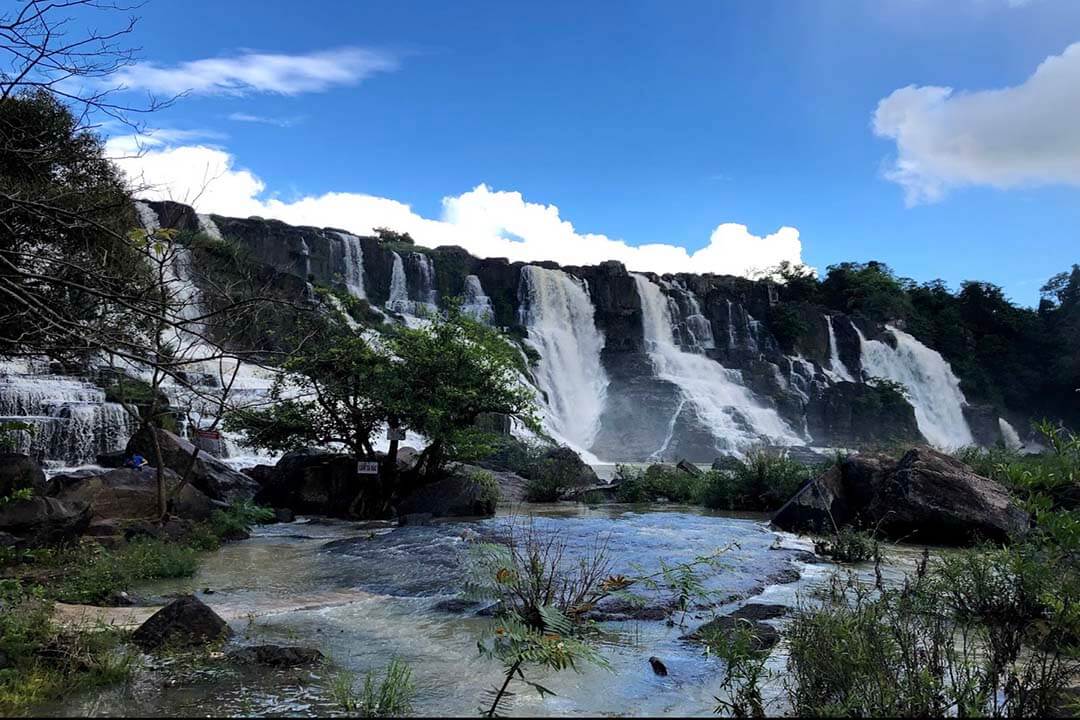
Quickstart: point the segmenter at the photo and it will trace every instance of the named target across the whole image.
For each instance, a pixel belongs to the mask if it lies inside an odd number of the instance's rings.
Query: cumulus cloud
[[[797,229],[785,226],[764,237],[754,236],[745,225],[726,223],[715,227],[706,246],[694,252],[672,244],[656,243],[634,246],[602,234],[579,232],[556,206],[527,201],[519,192],[493,190],[484,183],[460,195],[443,198],[440,219],[425,218],[397,200],[358,193],[333,192],[289,201],[264,196],[266,185],[252,172],[237,167],[233,157],[224,150],[203,145],[155,148],[139,156],[116,160],[135,186],[146,188],[139,194],[150,199],[171,199],[195,204],[200,211],[242,217],[256,215],[295,224],[336,227],[364,235],[381,226],[408,233],[425,246],[460,245],[478,257],[504,257],[521,261],[553,260],[565,265],[594,264],[611,259],[622,261],[629,269],[662,273],[686,272],[752,275],[784,261],[801,264],[801,243]],[[124,140],[110,140],[110,148]]]
[[[384,52],[355,47],[345,47],[295,55],[249,52],[229,57],[207,58],[166,66],[151,62],[134,64],[110,77],[110,82],[129,90],[142,90],[163,95],[173,95],[184,93],[211,95],[244,95],[254,93],[269,93],[287,95],[324,91],[336,86],[354,85],[377,73],[397,70],[398,62],[394,56]]]
[[[1080,60],[1080,43],[1071,44],[1061,55],[1047,57],[1024,83],[1008,88],[959,93],[948,87],[910,86],[899,89],[880,101],[872,120],[875,134],[895,141],[897,153],[884,175],[904,188],[908,205],[940,200],[951,188],[969,185],[985,185],[1001,188],[1046,184],[1080,185]]]

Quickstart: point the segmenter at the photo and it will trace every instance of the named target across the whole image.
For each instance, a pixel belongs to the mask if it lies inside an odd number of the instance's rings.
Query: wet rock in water
[[[454,614],[463,614],[475,610],[481,606],[479,602],[462,598],[452,598],[440,601],[433,606],[433,610]]]
[[[279,523],[291,523],[295,521],[295,514],[291,509],[285,508],[275,508],[274,511],[275,521]]]
[[[798,581],[801,577],[800,571],[794,567],[788,567],[766,577],[766,584],[775,584],[780,585],[793,583]]]
[[[8,502],[0,508],[0,533],[16,538],[13,546],[30,548],[69,542],[80,536],[91,522],[91,511],[86,503],[66,502],[46,497],[33,497]]]
[[[666,665],[658,658],[653,656],[648,659],[653,671],[658,676],[665,677],[669,674]]]
[[[763,622],[727,615],[715,619],[706,623],[690,634],[682,636],[682,640],[707,644],[722,639],[729,642],[735,637],[735,633],[746,626],[751,631],[750,649],[755,652],[765,652],[770,650],[780,641],[780,633],[776,628]]]
[[[20,490],[28,489],[35,495],[43,493],[46,484],[46,478],[44,472],[37,461],[27,455],[18,453],[0,453],[0,497],[7,497]]]
[[[430,525],[434,517],[432,513],[428,512],[423,512],[421,513],[409,513],[399,516],[399,525]]]
[[[232,633],[227,623],[209,607],[192,595],[185,595],[171,602],[152,616],[132,633],[131,640],[143,650],[149,652],[163,648],[184,648],[214,643],[229,638]]]
[[[312,664],[322,661],[324,656],[319,650],[312,648],[292,646],[283,646],[269,644],[243,647],[229,652],[226,657],[231,662],[244,665],[261,665],[280,669]]]
[[[585,614],[586,619],[600,622],[605,621],[626,621],[630,620],[651,621],[659,621],[667,619],[675,610],[678,601],[674,598],[664,599],[642,598],[638,601],[623,597],[607,597],[602,600],[592,609]]]
[[[1006,489],[996,482],[975,474],[968,466],[950,456],[925,447],[909,450],[898,463],[884,456],[853,456],[847,458],[804,487],[776,513],[772,521],[778,528],[794,531],[831,531],[834,525],[853,525],[877,530],[885,536],[953,545],[967,545],[981,538],[1002,542],[1029,528],[1029,516],[1014,503]]]
[[[729,617],[754,621],[760,621],[774,619],[782,617],[786,615],[789,610],[786,606],[775,604],[749,603],[729,614]]]

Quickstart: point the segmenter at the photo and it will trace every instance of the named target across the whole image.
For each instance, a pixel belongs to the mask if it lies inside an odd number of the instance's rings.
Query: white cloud
[[[241,112],[235,112],[228,115],[228,119],[237,122],[241,122],[272,125],[284,128],[290,127],[299,122],[301,118],[280,118],[250,114]]]
[[[1080,60],[1080,43],[1071,44],[1061,55],[1048,57],[1023,84],[1001,89],[956,93],[951,87],[913,86],[899,89],[880,101],[873,118],[875,134],[895,141],[898,155],[885,172],[886,177],[904,187],[909,205],[940,200],[950,188],[971,185],[987,185],[1003,189],[1029,185],[1052,184],[1080,185]]]
[[[798,230],[787,226],[761,238],[752,234],[744,225],[727,223],[716,226],[704,248],[692,253],[680,246],[658,243],[636,246],[599,234],[578,232],[570,222],[562,218],[558,207],[526,201],[519,192],[496,191],[483,184],[461,195],[443,198],[441,219],[422,218],[407,205],[391,199],[356,193],[333,192],[287,202],[273,197],[262,199],[266,185],[250,171],[236,168],[232,155],[220,149],[199,145],[155,149],[140,156],[117,161],[136,186],[149,188],[140,193],[144,197],[194,203],[200,211],[240,217],[256,215],[299,225],[330,226],[365,235],[380,226],[408,233],[423,246],[460,245],[478,257],[503,257],[523,261],[553,260],[565,265],[595,264],[609,259],[620,260],[632,270],[666,273],[684,272],[746,275],[772,267],[784,260],[801,264],[801,243]],[[114,139],[108,145],[124,142]]]
[[[345,47],[335,49],[295,55],[246,52],[236,56],[193,60],[170,66],[149,62],[136,64],[111,76],[109,82],[129,90],[143,90],[163,95],[174,95],[186,92],[210,95],[243,95],[253,93],[271,93],[287,95],[324,91],[335,86],[354,85],[376,73],[397,70],[398,60],[388,53],[356,47]]]

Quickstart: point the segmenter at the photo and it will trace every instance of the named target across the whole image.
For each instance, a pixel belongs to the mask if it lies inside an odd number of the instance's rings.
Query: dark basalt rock
[[[1029,528],[1029,516],[1013,502],[1007,490],[993,481],[975,474],[969,467],[952,457],[925,447],[911,449],[898,463],[882,456],[851,456],[804,486],[773,518],[773,524],[784,530],[830,532],[836,526],[851,525],[875,530],[891,538],[955,545],[966,545],[981,539],[1004,542]]]
[[[139,469],[121,468],[86,476],[67,475],[54,477],[50,482],[49,494],[60,500],[82,502],[90,505],[94,521],[117,519],[157,518],[159,514],[157,491],[157,471],[150,466]],[[176,496],[175,489],[180,483],[179,475],[170,470],[165,470],[166,485],[172,497],[170,512],[184,519],[201,521],[209,519],[217,507],[205,494],[191,484],[186,484]]]
[[[28,489],[34,494],[41,494],[44,490],[46,483],[45,473],[36,460],[25,454],[13,453],[0,453],[0,497],[7,497],[20,490]]]
[[[761,621],[775,619],[785,616],[788,612],[788,608],[784,605],[772,604],[749,603],[729,614],[729,617],[754,621]]]
[[[749,626],[752,632],[750,646],[751,650],[755,652],[766,652],[772,649],[780,641],[780,632],[772,626],[758,621],[727,615],[715,619],[706,623],[693,632],[680,638],[685,641],[708,643],[712,638],[720,636],[730,640],[740,626]]]
[[[226,622],[205,604],[192,595],[177,598],[152,616],[132,633],[131,640],[144,651],[149,652],[164,648],[185,648],[218,642],[229,638],[232,633]]]
[[[90,524],[91,516],[90,508],[86,503],[64,502],[53,498],[36,496],[31,498],[11,501],[0,507],[0,533],[15,538],[13,546],[31,548],[70,542],[79,537]]]
[[[290,668],[322,662],[324,655],[318,650],[313,648],[290,646],[282,646],[269,644],[243,647],[227,653],[227,658],[234,663],[244,665],[261,665],[279,669]]]
[[[434,517],[485,517],[495,515],[495,502],[484,495],[480,486],[467,477],[453,475],[438,481],[422,486],[401,501],[397,508],[399,516],[403,518],[418,514],[429,514]]]
[[[808,431],[817,443],[841,447],[855,447],[884,441],[905,442],[921,442],[922,436],[918,429],[913,407],[906,399],[885,389],[863,384],[840,382],[825,388],[810,400],[806,408],[806,416]]]

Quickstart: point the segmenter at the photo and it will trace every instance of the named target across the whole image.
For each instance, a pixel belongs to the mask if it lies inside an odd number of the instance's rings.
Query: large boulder
[[[164,648],[179,649],[205,645],[228,639],[232,634],[228,624],[209,607],[191,594],[174,600],[149,618],[132,633],[131,639],[140,649],[149,652]]]
[[[952,457],[926,447],[919,447],[907,452],[898,463],[882,456],[849,456],[806,485],[774,515],[773,524],[782,529],[793,531],[828,532],[845,525],[874,530],[887,537],[953,545],[969,544],[981,538],[1005,542],[1013,535],[1024,532],[1029,524],[1028,515],[1017,506],[1003,486],[976,474],[966,465]]]
[[[455,474],[441,480],[420,487],[399,503],[397,509],[400,517],[428,513],[435,517],[475,517],[490,516],[494,514],[498,500],[497,494],[492,494],[489,488],[465,475]]]
[[[29,489],[34,494],[42,494],[46,483],[46,478],[44,472],[36,460],[27,455],[18,453],[0,453],[0,498],[8,497],[18,490]]]
[[[67,502],[47,497],[36,496],[32,498],[12,501],[0,506],[0,534],[7,538],[6,544],[29,548],[69,542],[79,537],[90,523],[91,515],[89,506],[83,503]]]
[[[195,453],[195,445],[165,429],[156,429],[164,466],[183,477],[191,465],[190,483],[213,499],[229,503],[253,498],[260,489],[258,482],[244,474],[234,470],[218,459],[203,451],[198,452],[192,467],[192,457]],[[128,444],[128,452],[140,452],[147,460],[153,462],[154,454],[149,429],[132,437]]]
[[[95,522],[119,519],[151,519],[159,516],[158,503],[157,472],[152,466],[139,469],[123,468],[106,471],[88,477],[76,475],[54,477],[50,484],[50,495],[66,502],[76,501],[89,504]],[[180,478],[175,472],[165,469],[166,486],[171,497],[170,512],[181,518],[198,521],[209,519],[217,507],[209,497],[191,484],[187,484],[176,493]]]
[[[345,518],[358,517],[377,518],[390,516],[393,512],[386,501],[386,491],[377,475],[357,475],[356,459],[348,455],[330,453],[312,449],[289,452],[277,463],[272,473],[259,472],[258,476],[262,486],[255,498],[258,503],[278,508],[288,508],[298,513],[325,515]]]

